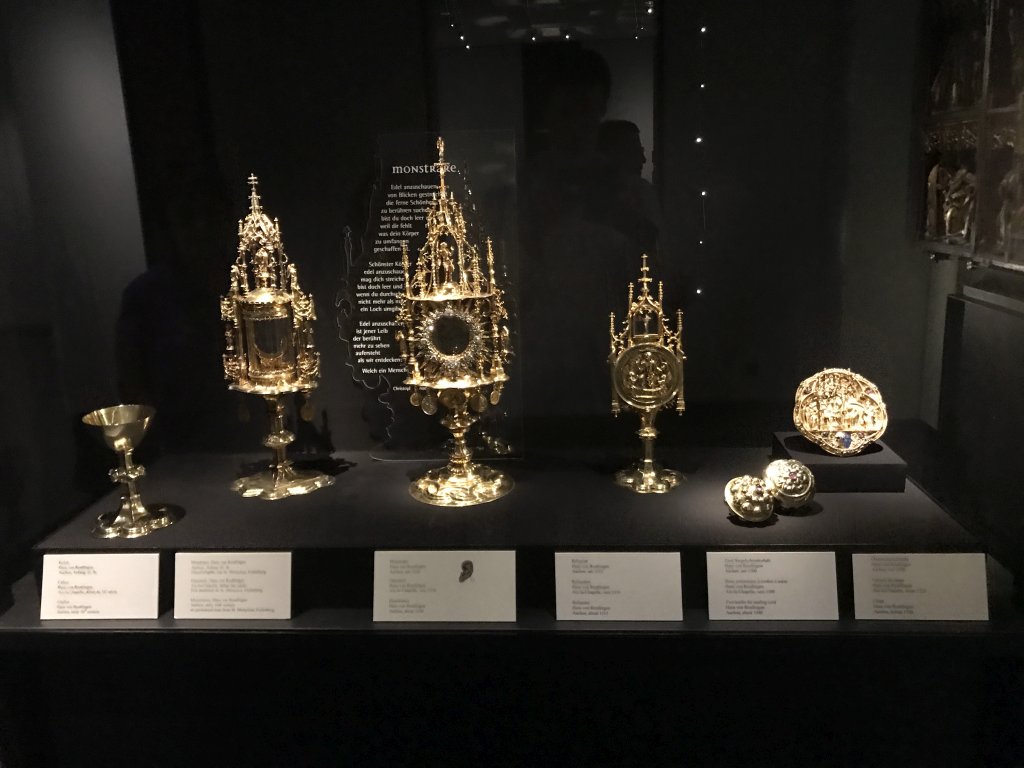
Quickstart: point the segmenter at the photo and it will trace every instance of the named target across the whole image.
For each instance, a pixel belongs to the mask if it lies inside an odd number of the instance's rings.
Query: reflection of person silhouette
[[[541,117],[543,123],[536,132],[546,140],[545,149],[530,162],[528,182],[532,217],[543,231],[569,218],[580,217],[594,219],[594,194],[598,179],[607,171],[598,150],[598,137],[600,125],[606,111],[611,85],[611,75],[607,64],[599,54],[590,50],[570,48],[554,64],[555,68],[548,80],[548,91]]]
[[[600,125],[598,149],[605,160],[609,163],[613,177],[612,188],[616,204],[612,209],[613,215],[618,213],[612,225],[636,241],[646,251],[653,251],[661,224],[660,210],[653,185],[641,176],[647,160],[638,125],[628,120],[607,120]]]
[[[633,218],[625,208],[616,187],[619,179],[612,165],[599,151],[600,130],[611,90],[611,73],[605,60],[594,51],[567,46],[551,60],[552,67],[535,84],[546,92],[540,125],[527,126],[531,134],[544,139],[547,147],[528,162],[523,223],[526,254],[521,272],[521,318],[525,397],[528,414],[569,415],[606,412],[608,396],[599,387],[578,384],[606,380],[607,339],[595,330],[611,309],[620,307],[625,283],[634,277],[644,245],[634,239],[635,227],[623,227],[620,222]]]

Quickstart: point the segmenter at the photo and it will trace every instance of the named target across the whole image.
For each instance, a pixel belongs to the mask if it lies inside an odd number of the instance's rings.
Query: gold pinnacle
[[[258,213],[262,210],[259,202],[260,198],[256,191],[258,180],[255,174],[252,172],[248,178],[248,182],[251,188],[250,199],[250,204],[251,212]]]
[[[442,137],[438,137],[436,145],[438,150],[439,161],[438,162],[440,181],[440,195],[443,199],[446,193],[445,180],[445,175],[446,171],[444,155],[445,145],[444,141]]]
[[[638,281],[642,283],[641,292],[642,295],[648,295],[649,291],[648,284],[653,280],[649,276],[648,258],[647,254],[642,254],[642,259],[641,276]]]

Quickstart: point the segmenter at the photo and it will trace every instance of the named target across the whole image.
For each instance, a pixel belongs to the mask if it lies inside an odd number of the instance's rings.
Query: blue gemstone
[[[843,448],[849,448],[852,444],[852,436],[849,432],[841,431],[836,433],[836,436],[840,443]]]

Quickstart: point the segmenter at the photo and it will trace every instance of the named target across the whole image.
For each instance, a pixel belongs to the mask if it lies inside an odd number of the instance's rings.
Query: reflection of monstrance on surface
[[[862,376],[845,369],[826,369],[802,381],[796,392],[793,420],[801,434],[827,452],[837,456],[849,456],[858,454],[868,445],[881,437],[887,427],[887,410],[877,386]]]
[[[312,322],[315,318],[313,299],[300,289],[295,266],[289,262],[282,245],[279,223],[264,214],[256,190],[257,178],[251,174],[250,212],[239,224],[238,256],[231,269],[230,292],[221,298],[221,315],[226,324],[226,351],[223,357],[225,376],[234,390],[259,395],[266,399],[272,424],[263,444],[274,451],[274,459],[268,470],[236,480],[232,488],[244,496],[271,500],[310,492],[333,483],[333,478],[317,471],[295,470],[285,454],[295,435],[284,428],[284,406],[280,396],[296,392],[307,394],[317,386],[319,375],[319,354],[314,347]]]
[[[429,471],[410,485],[410,493],[420,501],[441,506],[467,506],[497,499],[512,489],[512,480],[499,471],[473,463],[465,433],[489,405],[498,405],[507,375],[504,368],[509,352],[509,330],[502,322],[507,318],[502,291],[496,283],[492,243],[487,239],[487,275],[482,272],[478,248],[468,240],[461,206],[452,196],[445,183],[444,141],[438,138],[440,189],[427,210],[426,242],[421,246],[411,275],[407,243],[403,243],[404,291],[399,297],[397,341],[410,373],[405,383],[411,386],[410,402],[429,416],[437,412],[439,403],[447,409],[440,422],[453,433],[454,443],[447,466]]]
[[[662,468],[653,461],[653,447],[657,434],[654,423],[657,412],[674,401],[677,413],[685,410],[683,383],[682,311],[676,311],[676,331],[668,329],[663,309],[663,285],[659,282],[657,300],[649,292],[650,277],[646,254],[642,261],[639,296],[634,299],[634,283],[629,284],[628,309],[621,332],[616,333],[615,312],[610,315],[610,361],[612,384],[612,412],[616,415],[624,408],[636,411],[642,420],[638,434],[644,445],[644,456],[641,462],[616,474],[617,483],[640,493],[665,493],[679,483],[682,477],[678,472]]]

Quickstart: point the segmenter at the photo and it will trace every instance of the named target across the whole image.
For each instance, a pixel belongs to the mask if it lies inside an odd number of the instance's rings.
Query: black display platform
[[[163,604],[169,605],[174,551],[289,550],[293,552],[293,602],[296,613],[317,608],[366,608],[372,596],[372,551],[382,549],[516,549],[519,607],[553,611],[554,585],[553,552],[560,550],[680,550],[686,608],[706,607],[706,551],[729,549],[752,550],[826,549],[837,551],[841,605],[852,605],[850,553],[868,551],[985,551],[984,544],[949,517],[928,495],[909,482],[905,493],[820,493],[809,508],[779,515],[765,525],[746,524],[731,515],[722,498],[724,485],[734,475],[760,471],[769,459],[768,448],[693,448],[661,451],[663,461],[686,472],[687,482],[669,494],[641,496],[619,487],[611,480],[615,467],[605,456],[592,459],[577,452],[525,461],[494,462],[514,477],[517,487],[506,497],[482,506],[448,509],[421,504],[408,496],[408,482],[430,465],[419,462],[381,462],[359,453],[345,455],[348,465],[337,477],[335,485],[306,496],[272,502],[240,498],[228,486],[250,457],[194,454],[168,457],[151,468],[142,491],[146,501],[178,504],[187,510],[183,520],[172,527],[135,540],[95,540],[89,533],[94,517],[116,504],[116,493],[105,498],[37,545],[37,552],[161,551]]]
[[[903,492],[907,479],[907,463],[882,440],[869,445],[860,455],[841,457],[828,454],[797,432],[774,432],[772,444],[772,456],[776,458],[790,458],[801,462],[810,468],[815,477],[817,491],[822,492]]]

